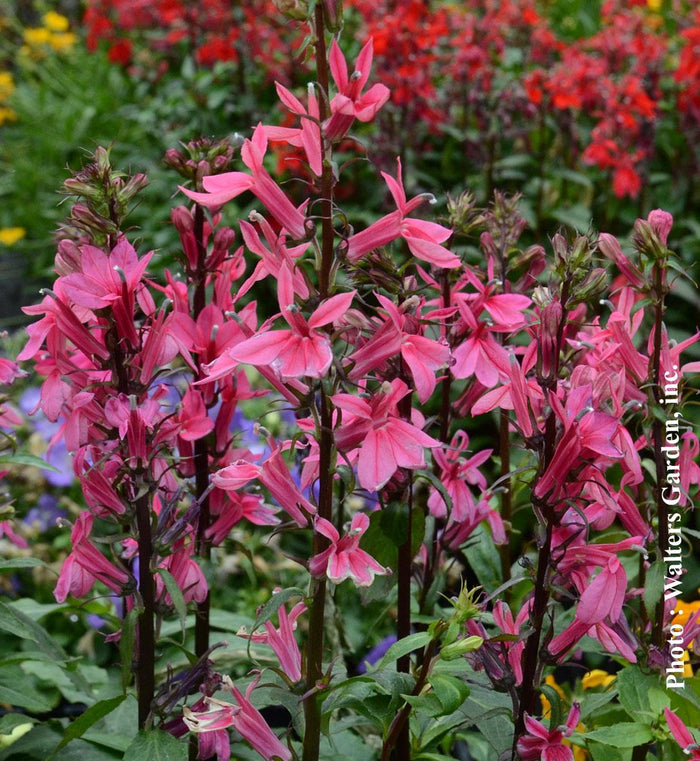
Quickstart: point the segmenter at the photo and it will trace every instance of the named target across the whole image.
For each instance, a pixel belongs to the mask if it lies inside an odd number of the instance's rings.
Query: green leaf
[[[9,734],[15,727],[24,725],[29,723],[32,724],[37,720],[22,713],[8,713],[1,717],[0,718],[0,734]]]
[[[180,742],[171,735],[161,730],[156,729],[148,731],[140,731],[124,754],[123,761],[188,761],[188,744]]]
[[[633,748],[651,741],[653,736],[650,728],[646,725],[632,722],[619,722],[612,726],[604,727],[585,734],[584,736],[587,741],[594,741],[599,743],[617,748]]]
[[[631,753],[632,752],[618,749],[614,749],[609,746],[599,744],[595,742],[586,747],[590,751],[593,761],[630,761]]]
[[[627,666],[617,674],[616,684],[620,703],[633,718],[639,713],[644,713],[656,716],[658,711],[651,711],[650,693],[661,690],[659,680],[656,676],[649,674],[643,674],[637,666]]]
[[[123,690],[126,690],[131,681],[133,652],[135,643],[135,633],[138,616],[138,610],[134,607],[123,620],[119,645],[121,665],[121,681]]]
[[[464,549],[464,553],[482,585],[488,594],[494,592],[501,584],[501,572],[500,557],[490,532],[481,524],[473,533]]]
[[[57,473],[61,472],[57,468],[51,465],[40,457],[26,453],[17,452],[12,454],[7,454],[0,456],[0,465],[20,465],[37,467],[43,470],[48,470]]]
[[[464,702],[470,693],[470,688],[465,682],[457,677],[447,674],[442,674],[438,673],[431,676],[429,680],[435,694],[442,705],[444,714],[450,714],[457,710]]]
[[[417,649],[425,647],[431,640],[431,635],[427,632],[419,632],[408,636],[392,644],[380,661],[377,667],[380,669],[408,654]]]
[[[47,759],[60,738],[60,734],[45,724],[39,724],[30,731],[8,747],[0,752],[0,760],[11,759],[21,761]]]
[[[18,557],[6,560],[0,560],[0,570],[30,568],[40,566],[48,567],[46,563],[36,558],[30,557]]]
[[[63,738],[56,748],[56,752],[69,743],[70,741],[80,737],[91,727],[98,721],[116,709],[126,699],[126,693],[121,695],[103,700],[96,703],[89,708],[79,717],[69,724],[65,731]]]
[[[0,703],[5,703],[25,709],[32,713],[38,714],[50,711],[54,708],[59,699],[58,691],[48,691],[39,687],[35,679],[27,674],[18,666],[5,666],[0,673]]]
[[[665,564],[661,561],[655,561],[649,568],[646,575],[643,594],[643,600],[647,610],[652,610],[661,598],[664,588]]]
[[[170,572],[165,569],[159,567],[158,572],[163,580],[167,591],[171,599],[179,620],[181,628],[181,633],[184,639],[186,630],[187,608],[183,594],[178,584]]]
[[[20,611],[8,604],[0,602],[0,629],[20,637],[34,642],[39,648],[43,652],[55,661],[65,662],[69,658],[63,650],[52,638],[42,626]]]

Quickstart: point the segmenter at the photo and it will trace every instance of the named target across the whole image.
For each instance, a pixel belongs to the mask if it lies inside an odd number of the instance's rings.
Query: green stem
[[[408,720],[410,716],[411,708],[410,703],[406,703],[391,723],[387,737],[382,749],[381,761],[389,761],[394,746],[396,746],[397,753],[396,758],[400,758],[399,753],[399,739],[408,727]],[[439,642],[439,638],[435,638],[429,642],[424,655],[421,669],[415,686],[412,691],[413,696],[419,695],[423,689],[429,675],[435,653]]]

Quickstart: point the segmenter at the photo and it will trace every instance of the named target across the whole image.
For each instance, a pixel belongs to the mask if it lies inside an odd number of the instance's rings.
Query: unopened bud
[[[634,225],[632,239],[636,249],[654,261],[663,260],[669,253],[665,243],[672,224],[672,218],[670,214],[657,210],[649,214],[649,220],[637,219]]]
[[[490,232],[483,232],[480,237],[480,246],[485,255],[489,258],[497,258],[498,252],[493,236]]]
[[[483,639],[478,636],[470,636],[463,639],[456,640],[450,644],[443,647],[440,652],[440,657],[444,660],[449,661],[454,660],[468,653],[473,652],[481,647],[483,643]]]
[[[309,8],[308,3],[304,0],[273,0],[275,7],[284,15],[288,18],[296,20],[306,20],[309,13]]]
[[[171,221],[180,235],[194,231],[194,221],[191,212],[184,206],[179,206],[171,210]]]
[[[660,209],[655,209],[649,213],[647,220],[652,230],[657,234],[663,245],[666,245],[668,237],[673,225],[673,217],[670,213]]]
[[[67,239],[59,241],[55,261],[55,270],[59,276],[63,276],[81,271],[81,250],[74,241]]]
[[[327,29],[331,32],[336,32],[340,30],[342,26],[343,12],[342,0],[324,0],[325,20]]]

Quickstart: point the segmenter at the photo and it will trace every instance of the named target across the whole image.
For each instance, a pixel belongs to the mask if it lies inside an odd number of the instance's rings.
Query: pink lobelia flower
[[[316,507],[303,496],[294,482],[287,466],[282,456],[282,447],[277,445],[261,467],[241,459],[225,467],[212,475],[212,482],[217,488],[227,491],[237,491],[252,480],[256,479],[267,488],[283,509],[302,527],[308,524],[307,515],[313,515],[316,511]]]
[[[460,319],[456,330],[466,327],[469,331],[453,350],[454,363],[451,370],[454,377],[461,379],[473,376],[486,388],[491,388],[497,384],[501,375],[507,376],[510,370],[509,352],[495,339],[494,327],[478,320],[470,304],[463,300],[458,300]]]
[[[160,563],[159,567],[167,571],[172,575],[183,594],[185,603],[193,601],[200,603],[206,599],[208,591],[207,582],[201,569],[192,556],[194,549],[194,543],[181,539],[176,542],[171,554]],[[165,604],[172,604],[172,600],[166,588],[161,575],[155,575],[157,597],[164,598]]]
[[[244,696],[228,677],[224,677],[222,685],[232,693],[235,703],[230,703],[210,697],[202,698],[208,709],[201,711],[183,708],[183,720],[189,730],[198,734],[225,732],[226,728],[232,727],[241,734],[248,743],[267,761],[291,761],[293,755],[272,731],[261,714],[251,703],[250,696],[260,679],[255,679],[248,687]],[[228,761],[228,757],[219,755],[218,761]],[[223,735],[219,735],[219,742],[224,745]]]
[[[348,310],[356,291],[338,294],[325,300],[307,320],[301,315],[295,305],[291,272],[285,264],[279,270],[278,297],[282,315],[290,326],[290,330],[270,330],[262,332],[236,345],[219,359],[205,368],[211,380],[229,373],[233,363],[244,363],[260,366],[269,366],[280,374],[280,378],[322,377],[331,365],[333,354],[329,336],[319,328],[340,319]]]
[[[277,630],[271,621],[265,621],[264,630],[258,630],[249,634],[244,626],[237,632],[238,636],[257,642],[268,644],[276,654],[283,672],[295,683],[301,680],[301,653],[293,633],[296,628],[296,622],[299,616],[307,610],[306,604],[302,601],[296,604],[288,614],[284,605],[278,609],[279,626]],[[275,588],[272,593],[279,593],[281,589]]]
[[[373,40],[371,39],[365,44],[357,58],[353,74],[349,76],[345,58],[334,37],[329,54],[329,63],[332,76],[338,89],[338,93],[330,102],[331,115],[323,125],[324,134],[330,140],[337,140],[345,135],[355,119],[364,122],[370,121],[390,97],[390,90],[383,84],[375,84],[362,96],[362,91],[369,77],[373,56]]]
[[[247,248],[252,252],[261,257],[253,272],[237,290],[236,295],[236,300],[240,299],[258,281],[269,275],[275,279],[279,278],[280,271],[283,266],[287,266],[292,275],[294,293],[306,300],[309,296],[309,290],[301,270],[297,269],[294,264],[295,260],[304,253],[308,247],[308,242],[289,248],[285,244],[285,236],[274,232],[269,222],[254,211],[249,218],[259,225],[268,246],[263,245],[262,241],[255,227],[251,223],[240,221],[241,232]]]
[[[440,469],[439,477],[452,501],[452,509],[451,518],[453,522],[464,522],[474,510],[474,497],[468,485],[477,485],[482,492],[486,489],[486,479],[478,468],[489,459],[493,451],[492,449],[483,450],[467,459],[463,455],[467,452],[469,445],[469,438],[466,432],[460,430],[453,438],[449,447],[433,449],[433,456]],[[439,490],[433,489],[427,503],[430,514],[441,519],[447,516],[447,505]]]
[[[623,567],[618,558],[611,555],[594,580],[586,587],[581,596],[576,611],[573,622],[550,642],[549,651],[559,658],[586,634],[599,640],[608,652],[618,652],[629,661],[633,663],[637,660],[633,650],[619,635],[613,628],[621,618],[627,583],[627,578]]]
[[[267,148],[267,138],[264,125],[259,124],[254,131],[252,139],[246,139],[241,150],[241,154],[244,164],[251,170],[251,174],[237,171],[203,177],[202,184],[207,192],[203,193],[196,192],[180,187],[180,190],[197,203],[209,207],[217,207],[239,195],[246,190],[253,192],[282,227],[296,240],[306,238],[305,217],[293,204],[265,169],[262,162]]]
[[[378,293],[377,298],[389,317],[365,344],[353,353],[350,358],[355,363],[348,377],[354,380],[361,378],[371,370],[381,365],[392,356],[400,354],[412,375],[419,400],[424,403],[433,393],[436,383],[435,371],[447,363],[450,357],[449,347],[444,343],[440,343],[420,334],[421,327],[418,318],[399,310],[391,301]]]
[[[318,517],[314,520],[316,530],[331,541],[331,546],[309,561],[309,570],[313,576],[320,577],[324,575],[336,585],[349,578],[358,586],[366,587],[371,585],[375,575],[384,575],[392,571],[382,566],[366,552],[359,547],[360,539],[369,526],[369,517],[363,513],[356,513],[353,517],[349,531],[342,539],[335,527],[328,520]]]
[[[310,83],[308,87],[308,111],[302,104],[290,91],[279,83],[276,83],[277,94],[284,105],[292,112],[301,117],[301,128],[295,128],[264,126],[266,136],[271,140],[280,140],[294,146],[303,148],[306,154],[308,163],[315,176],[320,177],[322,172],[321,132],[319,120],[319,106],[314,85]]]
[[[82,512],[76,521],[71,533],[72,551],[64,561],[54,593],[57,602],[64,603],[69,593],[79,598],[85,596],[98,579],[114,592],[121,594],[129,579],[129,575],[109,561],[89,540],[94,517],[88,512]]]
[[[564,432],[556,447],[554,455],[547,468],[538,482],[534,493],[538,497],[549,495],[553,499],[560,492],[570,471],[580,465],[583,458],[595,459],[606,458],[620,459],[624,454],[614,445],[613,440],[620,425],[618,419],[606,413],[595,411],[589,406],[592,400],[592,386],[588,384],[575,388],[570,392],[564,409],[556,396],[550,393],[549,400],[555,413],[564,426]]]
[[[382,176],[387,184],[397,207],[397,211],[390,213],[360,232],[348,238],[347,259],[353,263],[359,261],[363,255],[375,248],[385,245],[400,237],[405,240],[411,253],[417,258],[441,268],[453,268],[461,265],[460,258],[441,245],[451,234],[451,230],[436,223],[406,216],[430,196],[424,193],[407,201],[402,179],[401,160],[397,159],[397,179],[383,172]]]
[[[664,712],[669,729],[674,738],[685,754],[688,761],[700,761],[700,745],[691,734],[689,730],[680,718],[672,711],[668,707],[664,707]]]
[[[336,431],[336,442],[339,449],[347,451],[359,446],[358,465],[358,477],[361,487],[373,491],[382,488],[399,468],[421,468],[425,466],[424,447],[439,447],[439,442],[415,425],[398,416],[397,403],[411,391],[401,379],[395,379],[390,383],[386,382],[379,393],[374,394],[368,401],[349,394],[337,394],[332,397],[333,403],[343,411],[343,423]]]
[[[578,703],[574,703],[564,725],[549,730],[539,721],[531,717],[527,716],[525,720],[527,735],[518,740],[517,748],[521,761],[574,761],[573,752],[571,748],[563,744],[563,740],[571,735],[576,727],[580,718],[581,710]]]

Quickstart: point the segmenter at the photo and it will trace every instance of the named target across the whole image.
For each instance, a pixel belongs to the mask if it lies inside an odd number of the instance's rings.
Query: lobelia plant
[[[671,663],[664,636],[675,617],[663,579],[672,525],[664,483],[673,487],[680,510],[700,479],[695,433],[662,425],[660,410],[683,403],[683,375],[699,368],[679,356],[700,334],[674,346],[663,329],[664,299],[669,289],[671,216],[657,209],[635,225],[633,262],[614,237],[553,236],[551,256],[540,246],[520,248],[524,225],[515,200],[497,194],[490,209],[478,210],[469,195],[450,200],[447,224],[415,216],[433,196],[406,194],[400,159],[395,175],[381,173],[394,204],[388,214],[356,231],[336,201],[344,177],[336,153],[357,122],[370,121],[391,95],[381,83],[368,87],[373,41],[364,44],[351,72],[338,41],[338,3],[318,3],[308,12],[316,74],[304,102],[278,82],[277,95],[299,126],[257,125],[239,149],[244,170],[233,169],[235,149],[225,141],[192,141],[165,158],[190,184],[180,189],[195,204],[171,212],[182,246],[181,273],[165,272],[161,284],[146,277],[154,252],[140,256],[127,237],[124,219],[146,180],[115,172],[104,149],[65,189],[80,198],[60,232],[54,286],[28,314],[40,315],[21,354],[43,377],[40,407],[49,420],[59,420],[85,499],[54,594],[58,602],[86,596],[98,582],[124,601],[122,627],[109,638],[119,640],[125,688],[130,667],[135,672],[139,727],[154,737],[191,735],[190,756],[200,759],[250,758],[315,761],[336,753],[332,742],[347,743],[347,758],[454,759],[462,742],[476,759],[578,759],[584,747],[598,759],[601,748],[630,748],[636,761],[656,747],[693,742],[683,723],[694,703],[657,676]],[[309,587],[277,589],[239,638],[271,649],[277,664],[245,683],[215,670],[210,613],[212,552],[244,518],[270,535]],[[392,594],[396,641],[363,675],[349,675],[339,627],[351,580],[365,602]],[[233,419],[246,402],[261,395],[293,412],[293,430],[287,438],[256,426],[262,450],[242,445]],[[265,165],[270,142],[284,143],[307,167],[306,199],[296,206]],[[615,686],[590,698],[577,680],[567,694],[552,678],[564,661],[584,674],[603,654],[620,667]],[[159,632],[163,619],[175,611],[185,624],[189,605],[195,608],[194,640],[181,645],[188,664],[176,673],[162,664]],[[249,191],[260,205],[235,229],[222,223],[222,206]],[[282,704],[290,715],[284,735],[273,731],[261,708]],[[696,616],[681,628],[686,651],[700,630]],[[599,253],[613,261],[620,273],[610,290]],[[491,431],[490,413],[496,412],[497,444],[473,449]],[[276,293],[276,307],[251,300],[265,287]],[[665,445],[677,446],[678,480],[665,457]],[[83,718],[83,727],[104,717],[105,707]],[[609,726],[622,720],[630,726],[617,738]],[[186,754],[186,745],[170,738],[171,753]],[[468,585],[448,577],[457,566]],[[248,274],[245,252],[257,263]],[[478,248],[464,244],[480,233]]]

